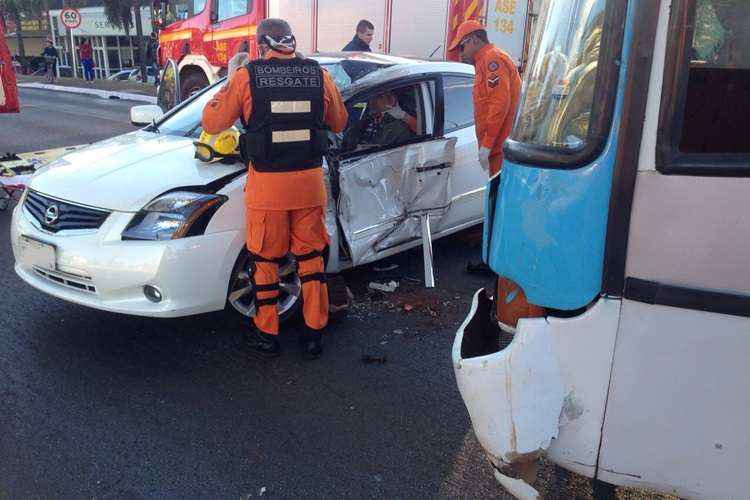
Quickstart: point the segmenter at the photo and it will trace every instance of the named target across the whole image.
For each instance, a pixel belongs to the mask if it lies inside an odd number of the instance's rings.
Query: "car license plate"
[[[22,259],[27,264],[49,270],[56,270],[56,251],[54,246],[25,236],[21,235],[19,239],[19,244],[22,254]]]

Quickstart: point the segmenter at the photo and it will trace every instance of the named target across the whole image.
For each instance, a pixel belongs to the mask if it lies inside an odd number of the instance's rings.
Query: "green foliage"
[[[140,12],[139,8],[144,5],[144,0],[103,0],[103,5],[105,10],[105,14],[109,22],[115,26],[123,29],[129,34],[135,25],[135,21],[133,17],[133,12]]]

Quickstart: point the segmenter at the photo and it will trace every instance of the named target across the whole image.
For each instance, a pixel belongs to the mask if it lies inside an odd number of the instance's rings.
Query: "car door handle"
[[[430,165],[426,165],[416,168],[416,173],[422,173],[430,171],[438,170],[442,170],[448,168],[449,168],[453,165],[449,163],[439,163],[441,164]]]

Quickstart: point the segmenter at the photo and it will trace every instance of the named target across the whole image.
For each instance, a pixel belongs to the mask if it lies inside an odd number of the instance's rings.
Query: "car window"
[[[473,78],[454,76],[447,76],[443,78],[444,84],[444,106],[445,133],[469,126],[474,124],[473,100],[472,96]]]
[[[425,134],[424,115],[420,99],[419,83],[399,88],[388,90],[359,99],[355,99],[348,105],[349,119],[344,135],[344,150],[348,151],[395,146],[405,143]]]

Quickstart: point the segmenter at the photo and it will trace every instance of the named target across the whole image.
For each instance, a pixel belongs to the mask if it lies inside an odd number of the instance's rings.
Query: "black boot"
[[[247,338],[247,343],[248,347],[262,356],[269,358],[275,357],[280,355],[280,345],[276,335],[272,335],[264,333],[253,327]]]
[[[305,331],[300,338],[302,353],[308,359],[313,360],[319,358],[322,354],[323,350],[322,345],[322,330],[316,330],[306,327]]]

